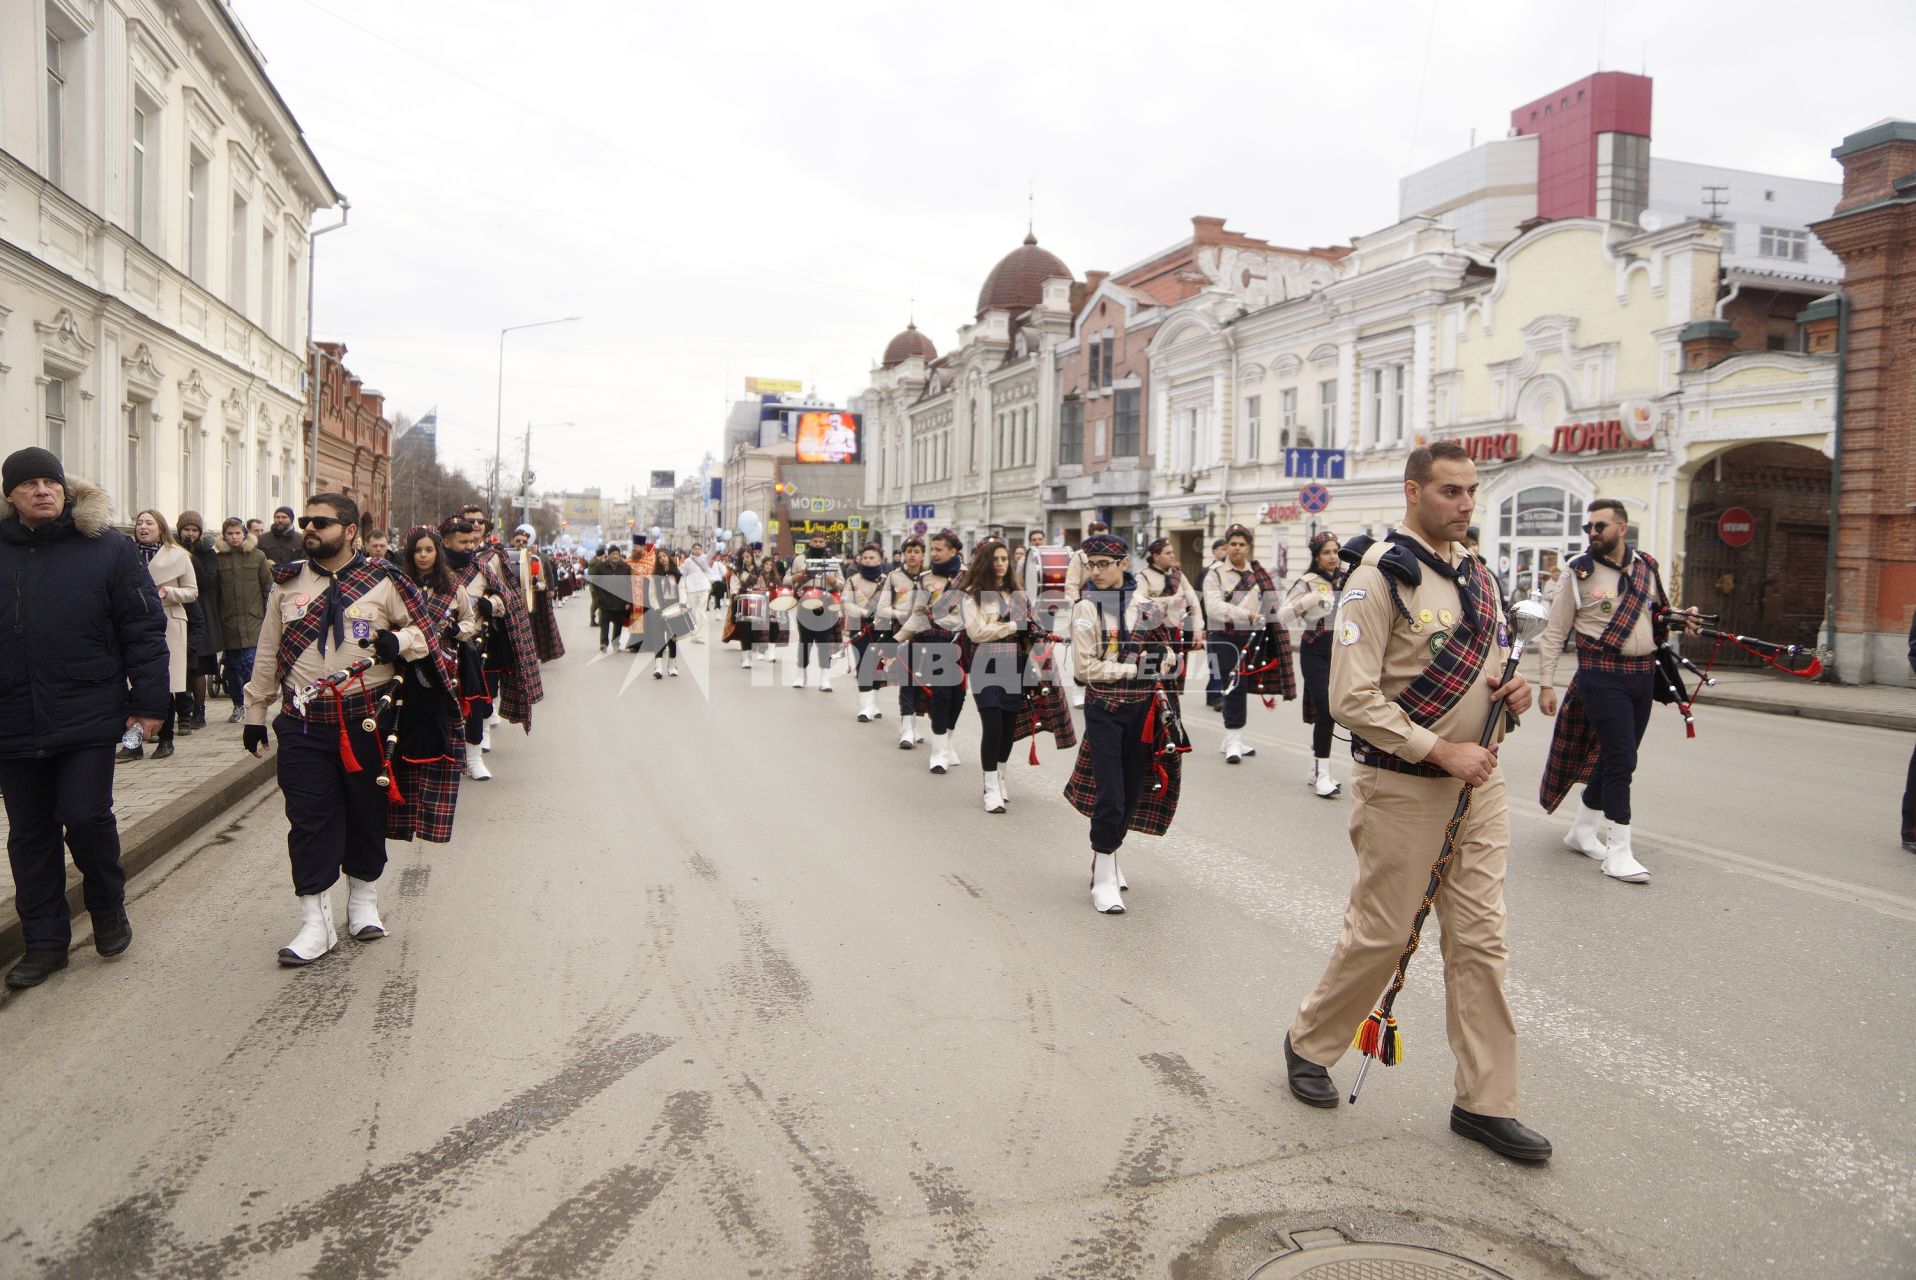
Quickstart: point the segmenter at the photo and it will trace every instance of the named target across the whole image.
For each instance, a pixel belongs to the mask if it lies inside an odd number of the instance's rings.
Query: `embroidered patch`
[[[1447,642],[1447,634],[1440,631],[1431,635],[1428,644],[1431,653],[1437,656],[1443,649]]]
[[[1355,621],[1346,620],[1342,625],[1339,631],[1339,637],[1340,643],[1346,646],[1354,645],[1361,637],[1361,631]]]
[[[1497,637],[1497,645],[1501,648],[1507,649],[1510,644],[1510,634],[1508,628],[1505,624],[1500,623],[1498,628]]]
[[[356,618],[351,620],[350,630],[353,638],[358,641],[369,641],[373,638],[374,628],[370,620]]]
[[[1614,607],[1614,603],[1610,600],[1606,599],[1601,602],[1600,607],[1601,611],[1606,615],[1612,614]]]
[[[1360,587],[1347,591],[1344,595],[1343,599],[1346,604],[1363,599],[1367,597],[1367,589]]]

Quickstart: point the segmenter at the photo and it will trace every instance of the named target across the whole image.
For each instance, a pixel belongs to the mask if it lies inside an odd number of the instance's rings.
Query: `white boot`
[[[1010,798],[1008,787],[1009,771],[1001,764],[997,774],[1000,800],[1008,802]]]
[[[789,686],[795,689],[804,689],[806,682],[806,667],[794,667],[794,672]]]
[[[1602,868],[1604,875],[1629,883],[1647,883],[1651,874],[1635,859],[1631,845],[1631,830],[1628,824],[1614,822],[1609,825],[1605,845],[1605,856]]]
[[[946,744],[945,755],[947,766],[955,767],[962,763],[956,749],[956,743],[955,732],[946,732],[945,739]]]
[[[999,786],[999,773],[986,771],[983,775],[983,804],[985,812],[995,814],[1003,814],[1006,810]]]
[[[663,679],[663,672],[664,660],[662,654],[655,654],[653,658],[650,674],[654,679]]]
[[[1122,892],[1127,891],[1129,887],[1128,882],[1118,863],[1116,854],[1112,854],[1113,865],[1117,878],[1119,890]]]
[[[750,649],[746,649],[741,652],[740,668],[749,670],[752,666],[752,657]]]
[[[930,741],[929,721],[928,716],[918,715],[911,718],[912,730],[914,742],[921,743]]]
[[[1240,730],[1227,729],[1224,734],[1223,751],[1228,764],[1236,765],[1247,752],[1244,747]]]
[[[347,901],[347,935],[355,940],[365,942],[384,937],[386,933],[377,910],[377,882],[360,880],[348,875],[349,891]]]
[[[491,713],[486,722],[488,726],[495,725],[502,722],[501,707],[495,702]]]
[[[900,731],[898,743],[899,749],[908,750],[913,748],[917,740],[913,730],[914,718],[909,716],[901,716],[900,723]]]
[[[301,913],[301,927],[293,940],[278,952],[279,963],[288,966],[303,966],[313,962],[334,948],[337,944],[329,893],[298,896]]]
[[[485,723],[480,746],[481,752],[490,752],[492,748],[492,722],[489,718]]]
[[[827,693],[832,692],[831,673],[831,668],[829,664],[820,667],[820,674],[819,691]]]
[[[1075,708],[1082,709],[1085,704],[1084,700],[1085,696],[1082,688],[1074,688],[1071,697],[1071,705]]]
[[[880,714],[876,691],[860,691],[858,701],[857,720],[861,723],[868,723],[879,718]]]
[[[1601,861],[1607,857],[1607,851],[1602,810],[1591,808],[1579,801],[1576,815],[1570,828],[1563,838],[1563,843],[1569,848]]]
[[[931,754],[928,765],[929,772],[943,775],[947,770],[949,734],[932,734],[931,739]]]
[[[1121,896],[1115,856],[1111,854],[1094,852],[1091,885],[1092,905],[1096,911],[1106,914],[1119,914],[1125,911]]]
[[[474,781],[490,780],[492,775],[483,760],[482,753],[467,749],[467,776]]]
[[[676,658],[670,658],[667,664],[667,675],[675,678],[680,675]]]
[[[1333,798],[1340,792],[1342,786],[1333,779],[1328,759],[1314,759],[1312,784],[1316,795],[1322,798]]]

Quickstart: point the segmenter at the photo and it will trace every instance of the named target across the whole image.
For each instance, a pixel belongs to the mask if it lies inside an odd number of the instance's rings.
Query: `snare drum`
[[[671,638],[676,639],[692,635],[698,628],[698,622],[692,611],[681,601],[660,608],[659,613],[660,623]]]
[[[798,607],[799,602],[796,593],[791,587],[776,587],[772,592],[768,607],[774,612],[782,614],[787,613]]]
[[[839,602],[838,593],[831,592],[819,587],[807,587],[798,593],[798,606],[815,613],[824,612],[829,608],[834,610]]]
[[[761,625],[768,620],[768,599],[764,594],[750,593],[736,597],[735,603],[735,613],[738,618]]]

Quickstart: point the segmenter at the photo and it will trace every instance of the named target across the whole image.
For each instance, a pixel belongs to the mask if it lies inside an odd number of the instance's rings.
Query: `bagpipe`
[[[347,685],[363,679],[364,673],[376,664],[373,658],[357,660],[344,669],[323,677],[293,693],[291,700],[295,713],[303,717],[308,706],[324,697],[332,698],[339,712],[339,749],[343,766],[348,773],[361,773],[364,769],[351,747],[344,711],[344,690]],[[375,777],[376,784],[387,791],[391,802],[403,804],[403,798],[394,780],[391,759],[398,742],[397,729],[381,737],[378,717],[396,705],[394,690],[390,688],[377,699],[373,710],[360,721],[361,730],[373,734],[379,749],[379,770]]]
[[[1811,647],[1773,642],[1719,628],[1720,616],[1663,607],[1653,617],[1655,625],[1672,633],[1670,639],[1656,648],[1653,694],[1655,701],[1676,706],[1683,719],[1687,739],[1696,737],[1693,704],[1704,688],[1717,684],[1711,672],[1726,647],[1740,650],[1773,669],[1794,678],[1815,679],[1825,670],[1819,653]],[[1675,633],[1680,631],[1715,641],[1708,659],[1701,669],[1677,648]],[[1687,686],[1684,674],[1686,670],[1698,677],[1695,686]]]

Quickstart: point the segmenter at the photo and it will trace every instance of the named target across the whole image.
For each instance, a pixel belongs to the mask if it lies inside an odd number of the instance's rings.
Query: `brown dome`
[[[1052,278],[1074,278],[1068,267],[1055,255],[1039,247],[1034,234],[1028,234],[1021,247],[1006,256],[990,272],[979,294],[977,315],[981,317],[989,310],[1005,310],[1015,315],[1036,306],[1042,301],[1044,280]]]
[[[882,360],[882,368],[892,368],[913,357],[918,357],[929,361],[935,359],[937,354],[933,342],[916,328],[913,321],[887,344]]]

